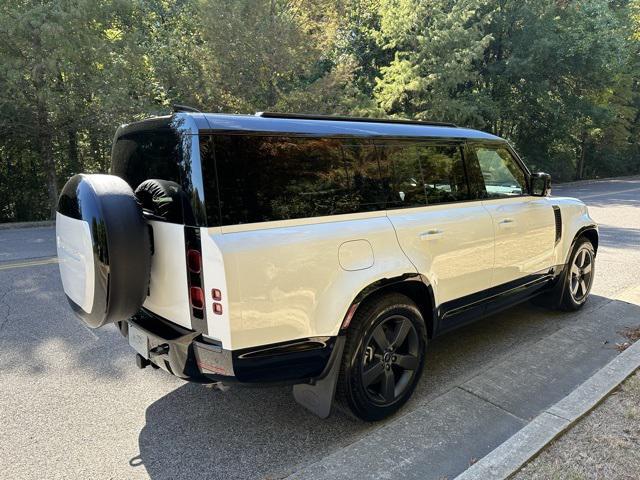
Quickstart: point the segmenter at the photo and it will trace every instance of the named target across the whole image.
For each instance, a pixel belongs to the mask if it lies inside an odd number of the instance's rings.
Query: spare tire
[[[78,174],[71,178],[64,187],[59,199],[56,220],[56,237],[60,274],[65,294],[75,314],[91,328],[97,328],[109,323],[127,320],[140,309],[147,295],[150,273],[151,255],[149,231],[133,192],[124,180],[116,176]]]

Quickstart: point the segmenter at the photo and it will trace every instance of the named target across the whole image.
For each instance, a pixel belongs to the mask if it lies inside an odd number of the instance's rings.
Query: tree
[[[103,125],[108,122],[113,129],[115,103],[121,111],[140,112],[140,103],[135,101],[136,75],[121,75],[122,60],[114,50],[113,24],[119,23],[118,16],[123,11],[112,3],[80,0],[73,2],[35,2],[27,0],[1,4],[0,9],[0,54],[4,68],[0,74],[0,87],[3,93],[0,121],[5,148],[14,143],[15,139],[22,138],[24,152],[30,152],[38,166],[45,174],[48,199],[49,217],[54,217],[58,194],[58,172],[63,171],[66,176],[80,171],[84,166],[104,169],[105,163],[98,159],[97,163],[82,162],[79,144],[81,135],[88,135],[94,148],[103,142]]]
[[[550,171],[557,180],[640,172],[640,0],[218,0],[209,3],[202,0],[74,0],[66,2],[18,0],[0,3],[0,222],[50,218],[54,213],[60,184],[74,173],[108,171],[112,135],[119,124],[170,112],[171,103],[183,103],[208,111],[253,113],[258,110],[271,110],[446,120],[492,132],[513,142],[531,168]]]
[[[380,9],[380,30],[377,38],[383,49],[393,51],[394,55],[390,64],[380,68],[380,76],[376,82],[374,94],[380,106],[389,114],[400,114],[419,119],[448,120],[468,124],[481,122],[480,109],[486,102],[484,90],[477,88],[480,77],[475,65],[481,60],[492,39],[485,29],[491,17],[484,0],[463,0],[456,2],[445,0],[428,1],[416,0],[383,0]]]

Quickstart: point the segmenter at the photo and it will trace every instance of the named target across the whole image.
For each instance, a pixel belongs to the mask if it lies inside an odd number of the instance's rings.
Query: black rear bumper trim
[[[207,383],[219,381],[232,383],[261,384],[287,383],[291,384],[307,382],[320,376],[328,364],[335,350],[336,337],[312,337],[236,350],[225,350],[219,342],[203,337],[201,333],[181,327],[144,309],[119,327],[124,336],[128,338],[128,324],[132,324],[145,332],[149,339],[150,361],[157,366],[180,378],[194,382]]]

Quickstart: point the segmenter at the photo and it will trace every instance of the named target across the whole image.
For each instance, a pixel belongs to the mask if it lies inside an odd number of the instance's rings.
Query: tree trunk
[[[53,147],[52,134],[47,115],[47,111],[45,105],[39,100],[37,109],[38,135],[37,144],[41,159],[47,175],[47,185],[50,215],[50,219],[55,219],[56,210],[58,198],[58,194],[57,177],[53,152]]]
[[[577,163],[576,167],[575,178],[577,180],[581,180],[583,176],[586,152],[587,134],[584,130],[581,137],[580,146],[580,156]]]
[[[47,105],[42,92],[46,89],[47,83],[45,75],[45,66],[42,62],[33,67],[32,72],[37,123],[35,144],[40,156],[41,161],[46,173],[46,183],[47,185],[50,219],[55,219],[58,199],[58,192],[56,168],[53,150],[53,132],[49,121]],[[34,30],[32,38],[34,55],[38,58],[44,58],[42,54],[40,32]]]
[[[269,61],[272,65],[267,65],[267,70],[269,72],[266,103],[269,110],[273,109],[277,100],[276,83],[275,77],[276,73],[273,69],[273,59],[275,56],[275,50],[271,46],[269,49]],[[270,30],[269,35],[275,37],[276,33],[275,28],[276,4],[276,0],[271,0],[270,5]]]
[[[110,158],[104,156],[103,154],[101,145],[99,141],[97,132],[89,132],[89,139],[90,147],[91,161],[98,164],[99,171],[102,173],[109,173],[110,162]]]
[[[77,131],[73,129],[69,129],[67,133],[68,139],[68,159],[72,174],[81,173],[83,168],[79,156],[78,146]]]

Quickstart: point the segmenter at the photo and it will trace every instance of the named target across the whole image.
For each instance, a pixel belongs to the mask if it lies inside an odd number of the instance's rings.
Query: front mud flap
[[[336,388],[346,337],[343,335],[337,337],[333,353],[325,370],[321,375],[311,383],[294,385],[293,390],[294,399],[301,405],[317,416],[324,419],[330,415]]]

